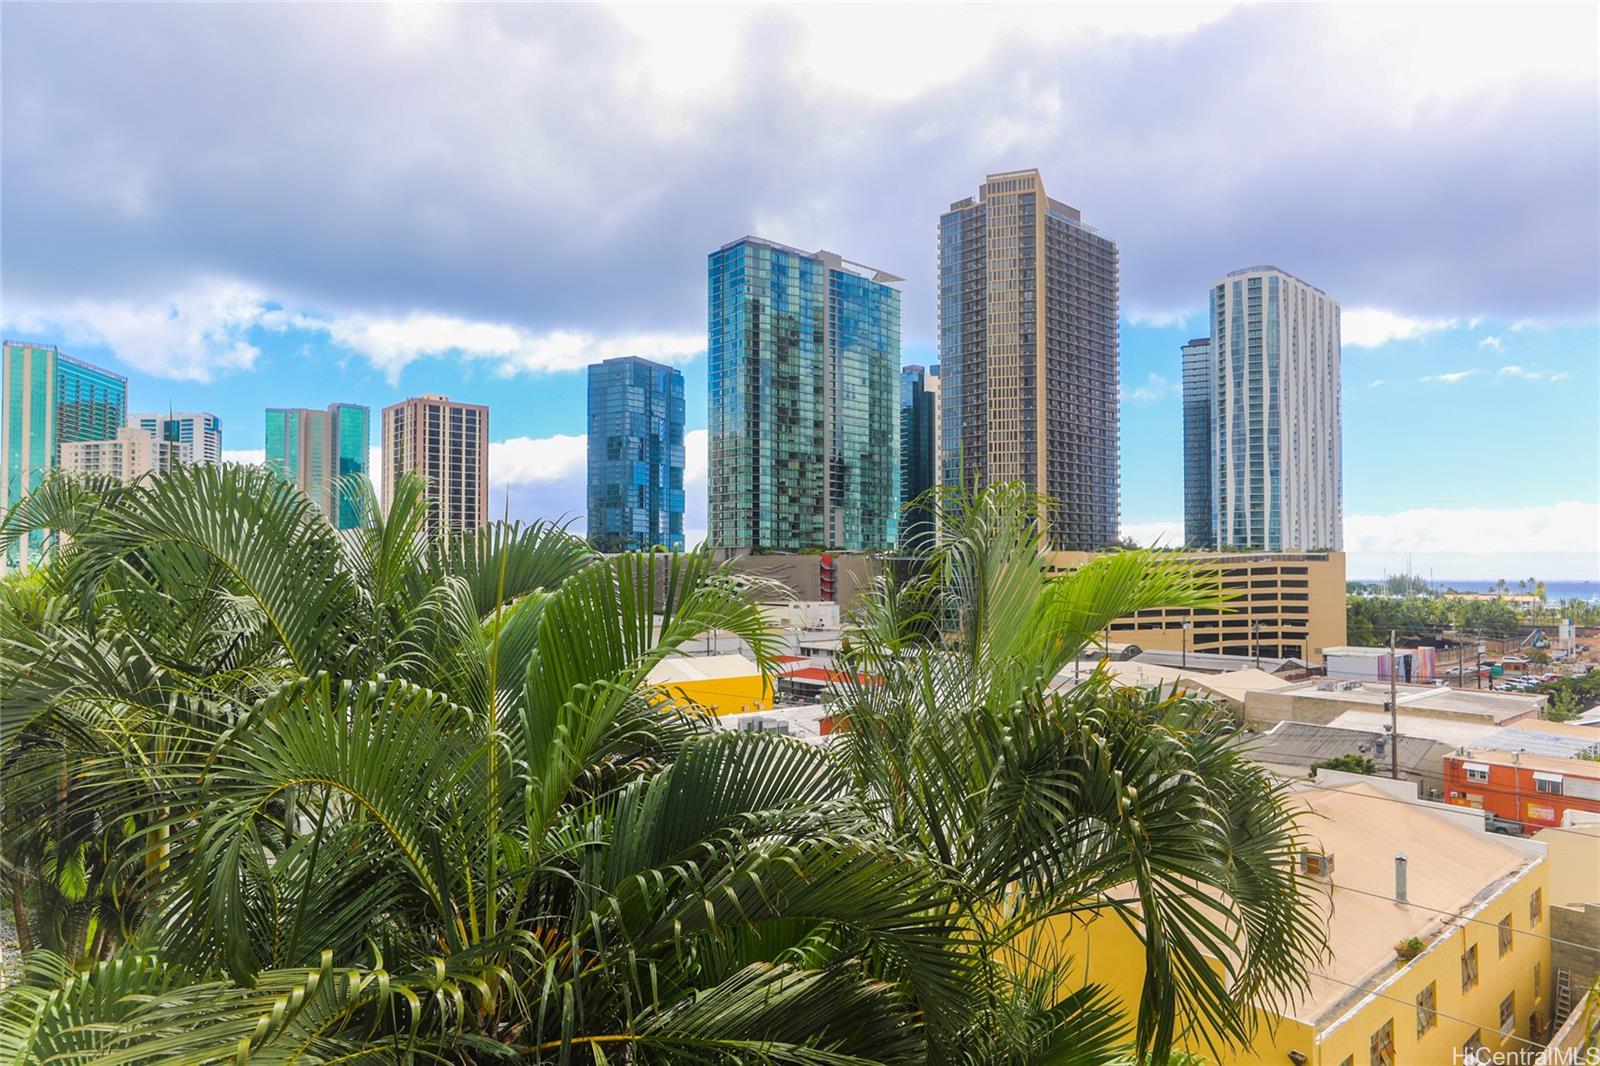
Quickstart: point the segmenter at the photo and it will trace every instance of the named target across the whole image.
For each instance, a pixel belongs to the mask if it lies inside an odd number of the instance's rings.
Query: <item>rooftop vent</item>
[[[1319,878],[1325,880],[1330,878],[1334,868],[1334,854],[1326,853],[1306,849],[1301,851],[1300,858],[1300,872],[1306,876]]]

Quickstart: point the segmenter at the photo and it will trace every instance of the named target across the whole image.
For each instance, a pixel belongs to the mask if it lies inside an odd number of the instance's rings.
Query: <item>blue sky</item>
[[[5,335],[52,343],[128,374],[134,407],[215,410],[224,420],[224,447],[247,459],[261,447],[263,407],[357,401],[376,407],[426,390],[490,404],[495,506],[519,516],[582,514],[583,365],[619,353],[676,362],[689,382],[690,529],[704,528],[705,253],[745,232],[840,253],[905,276],[904,361],[933,363],[934,222],[992,171],[1038,165],[1053,196],[1075,206],[1122,249],[1123,526],[1141,540],[1176,539],[1181,519],[1178,345],[1202,329],[1206,286],[1232,268],[1270,261],[1322,287],[1344,304],[1344,490],[1352,577],[1412,564],[1446,577],[1600,578],[1600,96],[1593,7],[1471,6],[1444,23],[1426,7],[991,5],[979,21],[952,7],[85,6],[8,5],[3,12],[3,314]]]

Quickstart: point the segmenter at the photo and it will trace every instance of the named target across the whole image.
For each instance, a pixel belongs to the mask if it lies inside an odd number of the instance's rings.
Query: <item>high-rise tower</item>
[[[988,175],[976,199],[959,200],[941,217],[939,229],[942,479],[946,484],[976,486],[1005,481],[1021,482],[1050,499],[1048,540],[1055,549],[1096,549],[1117,540],[1119,516],[1118,431],[1118,254],[1116,244],[1083,223],[1079,211],[1048,196],[1036,169]]]
[[[1210,296],[1212,388],[1212,486],[1216,544],[1235,548],[1342,550],[1341,392],[1340,305],[1324,292],[1274,266],[1258,266],[1232,272],[1212,287]]]
[[[588,366],[587,527],[589,540],[602,551],[643,550],[657,545],[678,551],[684,547],[684,447],[685,413],[684,380],[680,370],[637,357],[619,357]]]
[[[382,490],[384,511],[388,511],[393,499],[394,487],[403,473],[419,473],[427,479],[426,495],[431,509],[426,529],[430,536],[475,530],[487,525],[488,407],[454,402],[439,394],[425,394],[382,409]]]
[[[4,504],[7,510],[40,484],[47,473],[60,465],[60,446],[74,441],[113,441],[125,424],[127,412],[127,378],[62,354],[55,346],[4,341],[0,378],[0,448],[3,452]],[[53,539],[46,531],[34,531],[0,554],[0,573],[37,564],[49,550]]]
[[[721,549],[794,550],[819,547],[853,550],[886,550],[896,539],[898,502],[898,390],[900,331],[900,278],[823,251],[812,253],[748,236],[712,252],[709,261],[710,540]]]
[[[129,416],[128,424],[150,434],[158,440],[175,445],[174,455],[179,463],[187,464],[220,462],[222,453],[220,418],[215,414],[203,412],[162,413],[137,413]]]
[[[1210,337],[1191,339],[1181,348],[1182,366],[1183,454],[1184,472],[1184,539],[1187,546],[1195,548],[1215,547],[1212,488],[1213,448],[1212,393],[1214,385]]]
[[[353,474],[370,474],[370,409],[362,405],[334,403],[324,410],[292,408],[268,408],[265,415],[265,459],[268,466],[300,487],[322,510],[337,529],[356,528],[362,521],[357,497],[338,479]]]

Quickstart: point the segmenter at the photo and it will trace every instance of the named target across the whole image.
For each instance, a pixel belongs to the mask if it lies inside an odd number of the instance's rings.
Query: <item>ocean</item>
[[[1578,599],[1593,600],[1600,599],[1600,581],[1587,581],[1545,580],[1546,602],[1552,604],[1565,599]],[[1471,580],[1440,578],[1432,583],[1441,590],[1451,588],[1464,592],[1493,592],[1497,582],[1490,580]],[[1513,594],[1531,589],[1518,590],[1517,578],[1507,577],[1509,592]],[[1381,582],[1381,579],[1356,579]]]

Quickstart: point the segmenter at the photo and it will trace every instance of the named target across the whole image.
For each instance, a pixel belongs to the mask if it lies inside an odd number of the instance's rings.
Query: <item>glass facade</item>
[[[857,267],[828,252],[809,253],[755,238],[744,238],[709,256],[708,289],[710,539],[721,548],[781,551],[825,547],[847,550],[883,550],[895,541],[899,496],[897,395],[901,299],[894,276]]]
[[[128,423],[150,434],[158,440],[174,444],[178,460],[183,463],[220,462],[222,450],[220,418],[212,413],[176,413],[160,414],[144,413],[130,415]]]
[[[902,368],[900,376],[900,498],[901,502],[899,542],[903,550],[917,551],[929,547],[934,528],[934,509],[923,496],[936,485],[936,393],[929,388],[930,382],[937,383],[937,376],[926,372],[923,367],[913,365]]]
[[[1198,548],[1215,548],[1213,503],[1211,477],[1212,423],[1212,378],[1211,341],[1209,337],[1191,340],[1182,347],[1182,385],[1185,539],[1186,546]]]
[[[267,409],[265,417],[265,465],[296,484],[318,505],[338,529],[356,528],[362,521],[356,497],[338,479],[353,474],[370,474],[370,411],[366,406],[336,403],[324,410],[302,409]]]
[[[0,435],[4,445],[5,505],[8,509],[41,483],[47,472],[57,467],[62,443],[114,440],[127,421],[126,378],[64,355],[56,347],[6,341],[3,347],[3,380],[0,385]],[[0,569],[24,568],[40,560],[50,547],[49,534],[39,530],[7,549]]]
[[[1339,305],[1321,291],[1275,267],[1261,266],[1234,272],[1211,289],[1211,407],[1213,451],[1208,455],[1215,544],[1253,549],[1342,549],[1342,508]]]
[[[588,366],[587,505],[588,537],[602,551],[645,550],[658,545],[672,550],[683,550],[685,397],[683,376],[679,370],[636,357],[619,357]]]

